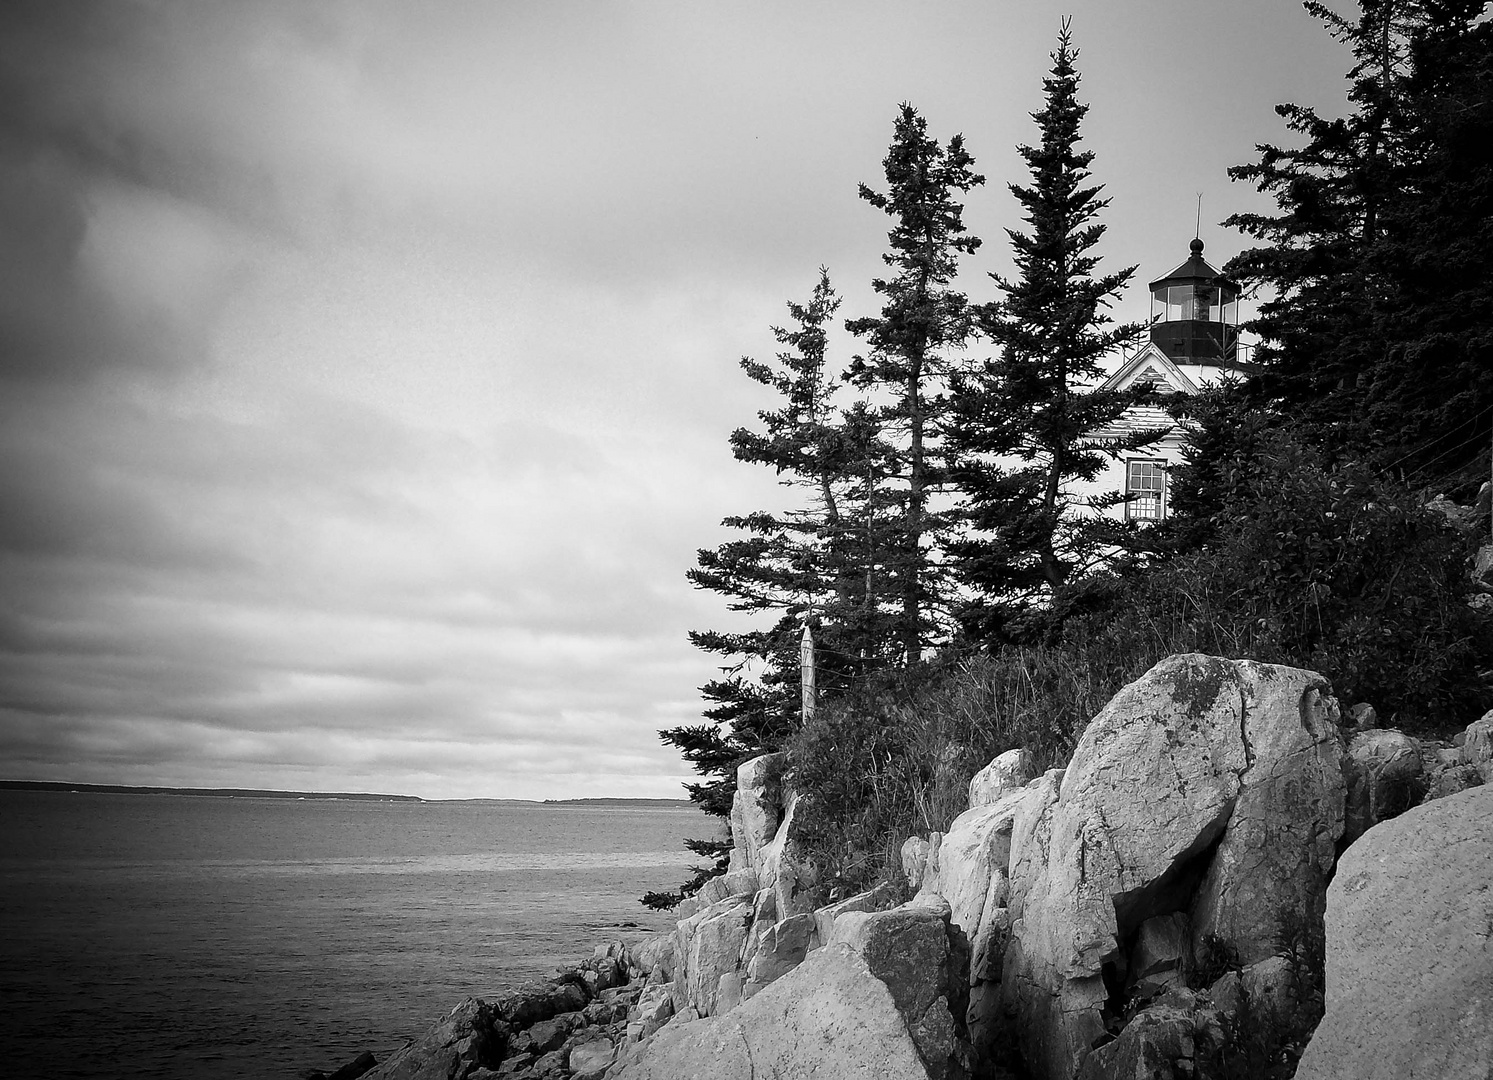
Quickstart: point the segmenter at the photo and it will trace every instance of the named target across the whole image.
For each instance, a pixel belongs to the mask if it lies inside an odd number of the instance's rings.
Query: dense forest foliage
[[[701,774],[689,793],[709,813],[727,814],[740,761],[768,750],[789,749],[791,775],[828,873],[847,890],[876,881],[907,834],[944,828],[961,806],[968,777],[1002,750],[1026,745],[1044,765],[1063,761],[1083,725],[1118,688],[1170,653],[1194,650],[1313,668],[1329,676],[1345,703],[1371,701],[1385,723],[1431,734],[1464,725],[1493,702],[1493,616],[1469,601],[1468,556],[1489,537],[1487,517],[1455,527],[1429,503],[1438,493],[1472,504],[1490,471],[1493,406],[1493,36],[1482,0],[1360,0],[1355,19],[1305,4],[1353,53],[1344,119],[1326,119],[1305,106],[1279,106],[1293,144],[1263,147],[1230,175],[1272,196],[1276,211],[1227,219],[1254,243],[1223,268],[1255,298],[1258,347],[1244,376],[1167,405],[1191,438],[1184,465],[1169,471],[1169,517],[1154,524],[1106,514],[1124,495],[1076,498],[1073,486],[1162,435],[1155,429],[1101,442],[1090,436],[1155,391],[1111,392],[1100,384],[1145,328],[1115,325],[1107,314],[1135,269],[1101,272],[1095,251],[1108,205],[1081,144],[1078,54],[1065,23],[1046,78],[1034,145],[1018,147],[1030,178],[1011,185],[1026,225],[1009,231],[1017,275],[986,281],[973,299],[961,289],[961,262],[981,245],[963,224],[964,200],[984,182],[960,135],[940,143],[911,104],[899,108],[880,186],[862,185],[860,196],[890,219],[879,313],[846,320],[862,351],[841,364],[827,355],[828,331],[841,303],[824,268],[806,300],[790,303],[774,361],[742,360],[744,374],[779,395],[779,404],[730,437],[737,459],[771,469],[803,496],[799,509],[727,518],[740,537],[700,554],[688,579],[758,619],[750,631],[692,633],[692,642],[723,660],[701,723],[660,732]],[[807,624],[816,639],[818,710],[801,724],[798,638]],[[729,841],[690,841],[707,862],[680,892],[645,897],[655,907],[674,903],[722,865]]]

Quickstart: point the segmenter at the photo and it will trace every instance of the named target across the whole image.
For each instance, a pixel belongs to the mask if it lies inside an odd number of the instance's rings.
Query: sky
[[[1245,243],[1218,222],[1264,199],[1225,175],[1260,143],[1289,140],[1273,106],[1288,100],[1342,113],[1348,56],[1294,0],[1132,0],[754,3],[383,2],[379,0],[8,0],[0,9],[0,756],[0,779],[393,792],[432,798],[678,797],[690,771],[656,731],[699,720],[699,688],[720,663],[688,645],[688,629],[733,626],[720,597],[692,590],[684,576],[697,550],[723,543],[722,516],[783,504],[773,476],[733,460],[726,438],[773,402],[738,369],[740,356],[770,357],[787,300],[807,300],[823,264],[844,297],[841,316],[872,314],[889,219],[856,196],[858,182],[877,186],[899,102],[912,101],[940,141],[960,131],[988,183],[968,197],[965,224],[985,241],[960,278],[973,300],[993,298],[988,273],[1011,270],[1006,229],[1023,224],[1006,184],[1028,180],[1014,147],[1029,141],[1061,15],[1072,14],[1094,176],[1109,197],[1101,268],[1140,267],[1117,316],[1146,317],[1145,284],[1185,259],[1202,193],[1201,235],[1216,266]],[[831,358],[847,361],[856,343],[839,334]]]

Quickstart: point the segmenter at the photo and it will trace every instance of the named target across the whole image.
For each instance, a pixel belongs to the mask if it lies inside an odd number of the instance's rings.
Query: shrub
[[[792,784],[811,795],[799,813],[805,839],[839,893],[849,893],[898,878],[901,845],[908,836],[944,830],[967,805],[968,785],[973,774],[1003,751],[1022,746],[1034,754],[1038,770],[1065,762],[1088,719],[1131,677],[1134,661],[1091,664],[1070,650],[1046,648],[1010,649],[997,654],[947,655],[942,661],[852,692],[822,708],[789,745]]]
[[[1481,659],[1493,653],[1489,622],[1466,605],[1468,541],[1407,490],[1385,482],[1364,466],[1352,464],[1331,468],[1284,430],[1258,434],[1227,474],[1230,494],[1208,519],[1204,546],[1157,564],[1117,585],[1107,611],[1077,620],[1063,631],[1068,640],[1093,650],[1095,640],[1116,634],[1150,640],[1153,652],[1194,650],[1313,669],[1327,676],[1344,702],[1370,700],[1390,724],[1432,732],[1464,724],[1486,705],[1488,688],[1478,670]]]

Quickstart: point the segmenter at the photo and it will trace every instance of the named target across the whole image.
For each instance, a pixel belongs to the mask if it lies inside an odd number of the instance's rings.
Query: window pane
[[[1132,460],[1127,463],[1126,489],[1127,503],[1127,516],[1134,520],[1160,520],[1163,515],[1163,498],[1165,487],[1165,464],[1159,461]]]

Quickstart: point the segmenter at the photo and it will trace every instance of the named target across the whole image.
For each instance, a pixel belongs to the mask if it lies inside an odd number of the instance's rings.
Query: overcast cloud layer
[[[826,263],[855,315],[869,311],[887,224],[854,191],[879,175],[898,102],[914,101],[940,139],[961,130],[990,183],[971,199],[966,221],[987,240],[965,279],[976,300],[989,298],[983,272],[1010,267],[1002,228],[1021,224],[1004,182],[1024,180],[1013,146],[1029,140],[1060,9],[1036,2],[913,4],[582,4],[11,0],[0,11],[0,665],[0,777],[84,782],[396,791],[431,797],[677,796],[687,770],[654,732],[695,718],[712,661],[688,647],[687,629],[726,623],[719,599],[692,593],[682,576],[696,548],[720,543],[719,518],[777,500],[773,479],[732,461],[725,437],[767,403],[735,367],[740,354],[768,355],[785,300],[805,298]],[[1260,200],[1223,176],[1258,141],[1283,138],[1271,106],[1287,99],[1338,107],[1347,58],[1292,1],[1073,2],[1095,175],[1111,197],[1106,265],[1140,264],[1141,282],[1182,261],[1202,190],[1205,239],[1219,262],[1241,243],[1210,223]],[[1139,289],[1122,316],[1146,314]]]

